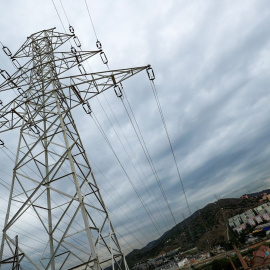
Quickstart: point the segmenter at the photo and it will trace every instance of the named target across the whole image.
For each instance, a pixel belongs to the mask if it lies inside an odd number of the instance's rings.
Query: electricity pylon
[[[0,123],[0,133],[13,129],[20,128],[20,133],[8,205],[3,231],[0,254],[0,268],[4,270],[3,260],[15,256],[14,247],[18,247],[18,252],[24,255],[19,258],[20,269],[91,269],[98,270],[109,265],[116,269],[127,269],[127,265],[123,254],[90,165],[78,131],[71,113],[72,109],[80,105],[88,115],[92,112],[88,100],[112,87],[119,98],[122,94],[122,81],[145,69],[151,73],[151,68],[147,66],[117,70],[87,73],[83,65],[84,61],[98,54],[105,60],[103,50],[91,51],[77,51],[73,46],[70,53],[60,51],[62,45],[73,40],[80,47],[77,37],[73,34],[65,34],[57,32],[53,28],[32,34],[13,56],[7,47],[2,47],[18,70],[12,75],[1,69],[0,73],[6,80],[0,86],[0,92],[9,94],[12,89],[17,93],[16,97],[2,105]],[[16,244],[13,239],[15,234],[19,235],[20,242]],[[73,75],[76,68],[79,74]]]

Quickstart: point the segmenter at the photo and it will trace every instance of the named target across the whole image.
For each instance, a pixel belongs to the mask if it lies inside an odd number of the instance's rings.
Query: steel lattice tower
[[[102,51],[77,51],[73,46],[70,53],[60,51],[61,46],[72,39],[77,42],[75,35],[56,32],[55,28],[38,32],[30,36],[13,56],[6,47],[3,48],[18,70],[11,76],[2,69],[1,74],[6,80],[0,86],[0,92],[7,93],[12,90],[16,91],[17,97],[3,105],[1,109],[0,132],[4,132],[11,129],[20,128],[19,140],[8,205],[3,231],[0,255],[0,269],[6,269],[3,263],[17,255],[18,269],[74,269],[80,266],[80,269],[100,269],[109,265],[117,269],[128,269],[121,249],[87,157],[85,150],[71,113],[72,109],[81,105],[86,113],[91,113],[89,100],[100,93],[110,88],[114,88],[116,95],[121,96],[122,81],[145,69],[150,69],[150,66],[100,72],[87,73],[82,65],[84,61],[97,54],[104,56]],[[15,235],[14,231],[18,232],[19,244],[14,241]],[[77,70],[78,75],[72,75],[71,70]],[[41,242],[37,245],[36,241],[37,235]],[[30,229],[26,221],[34,225]]]

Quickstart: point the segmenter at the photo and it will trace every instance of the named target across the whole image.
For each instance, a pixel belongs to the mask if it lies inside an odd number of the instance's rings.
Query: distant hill
[[[163,253],[168,252],[179,247],[181,251],[184,251],[190,249],[196,246],[200,250],[209,250],[211,246],[224,245],[227,240],[225,234],[226,226],[224,222],[224,218],[227,222],[228,218],[241,213],[260,204],[255,196],[260,196],[264,193],[270,193],[270,189],[255,193],[248,194],[249,199],[243,198],[231,198],[221,199],[217,202],[208,204],[204,208],[197,211],[165,233],[158,239],[149,243],[141,249],[134,250],[126,256],[129,267],[132,268],[136,263],[145,261],[145,260],[156,257]]]
[[[265,193],[270,194],[270,189],[268,189],[258,192],[248,194],[244,194],[244,195],[248,195],[249,199],[250,198],[261,196]]]

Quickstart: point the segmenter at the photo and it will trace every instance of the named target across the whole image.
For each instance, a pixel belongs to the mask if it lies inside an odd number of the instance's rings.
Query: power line
[[[159,186],[166,203],[173,218],[175,225],[176,223],[177,225],[176,220],[169,205],[169,203],[166,196],[162,186],[160,182]],[[93,22],[90,12],[88,5],[86,1],[86,0],[85,1],[85,2],[88,12],[89,16],[94,32],[97,39],[98,40],[95,28]],[[106,63],[108,69],[110,72],[110,69],[108,63]],[[158,174],[155,171],[156,175]],[[150,154],[149,156],[151,160]],[[122,101],[123,103],[123,100]],[[133,115],[133,112],[132,113]],[[131,122],[131,119],[130,120]],[[136,122],[136,119],[135,120]],[[149,151],[148,153],[149,154]]]
[[[93,22],[88,5],[86,1],[85,2],[85,3],[87,7],[88,12],[91,23],[93,27],[94,32],[97,39],[98,40],[97,36]],[[133,183],[129,177],[127,174],[127,173],[122,164],[121,165],[121,166],[125,173],[128,177],[130,180],[129,180],[134,190],[137,195],[139,194],[137,189],[135,189],[135,187]],[[108,139],[107,140],[105,139],[110,147],[112,150],[118,161],[119,163],[120,161],[118,157],[112,147]],[[60,2],[62,6],[64,12],[67,20],[69,23],[69,20],[67,14],[61,1]],[[102,129],[97,119],[96,118],[97,123],[98,123],[100,128],[99,127],[100,132]],[[62,21],[58,12],[57,12],[61,21],[62,23]],[[105,134],[103,131],[103,137],[105,138]],[[107,66],[108,70],[110,70],[108,64]],[[147,205],[144,205],[144,209],[145,207]],[[149,215],[150,217],[150,213],[149,211]],[[97,124],[95,125],[99,126]],[[161,236],[160,232],[159,233]],[[89,66],[89,63],[88,64]],[[154,217],[153,218],[154,220]]]
[[[144,152],[150,166],[152,170],[159,187],[162,195],[164,199],[172,217],[175,224],[176,226],[177,224],[177,223],[171,208],[161,182],[159,178],[154,165],[143,137],[136,119],[132,109],[129,102],[126,93],[125,95],[125,91],[123,91],[128,105],[134,120],[134,124],[133,122],[125,104],[122,98],[122,103],[131,122],[134,130],[140,142],[142,148]],[[136,124],[138,131],[138,133],[135,127]],[[139,136],[140,133],[140,137]]]
[[[111,106],[106,97],[106,95],[103,95],[105,99],[107,104],[111,111],[122,134],[134,157],[136,162],[140,169],[143,175],[145,180],[150,187],[149,181],[148,183],[148,178],[142,168],[140,163],[135,154],[128,139],[119,123],[119,122],[114,112],[111,107]],[[158,204],[161,210],[161,208],[160,201],[157,199]],[[153,193],[154,197],[155,197],[154,191],[152,189]],[[167,219],[166,220],[167,222]]]
[[[102,128],[99,122],[95,116],[92,112],[93,116],[92,118],[108,145],[112,151],[121,167],[129,181],[132,187],[136,194],[143,206],[149,218],[150,218],[153,225],[157,231],[160,236],[161,236],[161,234],[155,223],[156,221],[154,223],[155,218],[151,216],[151,215],[140,194],[128,174],[120,160],[113,148],[110,142]]]
[[[90,10],[86,0],[85,1],[85,2],[87,9],[88,13],[91,23],[93,30],[97,40],[98,42],[98,39],[94,25],[90,12]]]
[[[171,151],[174,161],[176,167],[179,180],[180,181],[183,192],[185,199],[189,212],[189,213],[191,217],[191,211],[190,207],[185,190],[178,165],[176,159],[175,155],[171,141],[168,131],[166,123],[163,112],[161,106],[158,96],[158,94],[153,80],[150,82],[155,98],[158,108],[162,121],[167,137],[170,147]]]
[[[137,223],[137,222],[133,222],[131,219],[125,212],[117,202],[117,201],[112,198],[109,192],[107,192],[103,186],[99,183],[100,186],[106,193],[115,203],[120,210],[121,208],[121,210],[132,223],[138,228]],[[114,191],[118,196],[120,198],[121,196],[115,188],[111,183],[105,176],[93,161],[90,162],[96,167],[99,172],[104,178],[109,185],[110,185],[110,189]],[[127,206],[131,214],[132,212],[137,221],[139,220],[139,218],[129,206],[129,204],[125,202],[125,206]],[[141,231],[142,234],[144,238],[150,237],[148,236],[150,235],[146,235]],[[152,233],[152,231],[149,232]],[[153,238],[153,235],[152,236]]]
[[[66,18],[69,24],[70,25],[71,25],[66,12],[63,5],[61,0],[59,0],[63,10]]]
[[[150,163],[149,163],[158,182],[158,184],[164,199],[171,214],[175,224],[177,224],[171,208],[168,201],[167,197],[160,181],[154,166],[150,155],[146,146],[143,138],[138,126],[137,122],[133,113],[132,111],[132,113],[134,118],[137,125],[139,131],[141,135],[145,148],[148,155],[147,159],[150,160]],[[98,40],[95,28],[93,22],[90,12],[89,7],[86,1],[85,2],[90,20],[96,37],[97,39]],[[62,3],[61,0],[60,1],[61,4],[67,20],[69,23],[69,20]],[[108,70],[110,71],[109,65],[106,63]],[[114,151],[114,154],[118,160],[119,162],[119,159]],[[57,12],[60,19],[62,23],[62,21],[58,12]],[[105,139],[104,135],[106,136],[104,132],[103,138],[104,137]],[[130,117],[129,117],[131,122],[132,122]],[[130,107],[131,111],[133,110]],[[132,123],[133,127],[135,126]],[[109,145],[111,149],[112,149],[110,145]],[[138,193],[135,191],[134,189],[135,193]],[[135,127],[134,130],[136,131]],[[116,134],[118,137],[117,133]],[[88,64],[89,66],[89,63]],[[108,144],[108,141],[107,142]],[[133,186],[133,183],[132,184]]]
[[[54,2],[54,0],[52,0],[52,2],[54,6],[56,12],[58,16],[60,21],[61,21],[62,26],[66,34],[67,32],[65,28],[62,20],[56,6]]]
[[[110,124],[120,143],[129,159],[141,182],[149,196],[149,197],[153,202],[161,218],[165,224],[165,226],[167,226],[169,225],[168,222],[166,224],[166,218],[164,218],[164,214],[162,215],[160,210],[156,203],[156,202],[153,198],[151,192],[150,192],[148,187],[145,184],[135,165],[127,151],[126,148],[123,143],[120,137],[116,131],[109,117],[104,108],[99,100],[98,96],[97,98],[98,102],[106,116],[106,117]],[[144,178],[147,183],[148,183],[147,178],[144,174]]]

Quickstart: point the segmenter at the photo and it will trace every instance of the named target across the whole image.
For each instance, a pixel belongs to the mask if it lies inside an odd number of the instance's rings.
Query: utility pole
[[[74,39],[75,44],[80,48],[80,44],[74,33],[68,34],[61,33],[52,28],[31,35],[13,56],[5,45],[3,49],[17,69],[15,73],[11,75],[4,70],[0,70],[0,74],[5,80],[0,86],[0,94],[6,93],[1,110],[0,133],[14,129],[20,129],[16,158],[2,238],[0,253],[0,261],[7,257],[14,246],[18,252],[24,255],[20,262],[20,269],[73,269],[78,268],[98,270],[110,266],[117,269],[126,270],[128,267],[100,192],[71,112],[74,107],[83,106],[82,112],[91,115],[90,99],[108,89],[113,88],[117,96],[121,97],[122,81],[146,69],[150,78],[151,70],[150,66],[88,73],[83,65],[84,61],[96,55],[104,56],[103,50],[91,51],[78,51],[72,46],[70,51],[59,50]],[[12,240],[17,227],[21,229],[20,244]],[[8,100],[10,91],[15,91],[17,96]],[[24,226],[27,219],[33,226]]]

